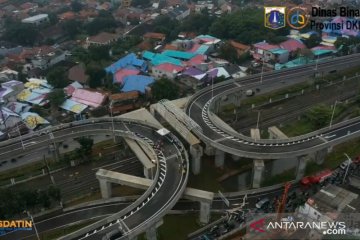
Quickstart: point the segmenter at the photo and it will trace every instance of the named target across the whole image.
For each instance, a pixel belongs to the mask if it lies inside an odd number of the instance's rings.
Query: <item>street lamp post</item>
[[[21,131],[20,131],[18,123],[16,123],[17,129],[20,139],[23,151],[25,149],[25,145],[24,145],[21,133]]]
[[[35,222],[32,215],[31,215],[29,211],[27,211],[28,216],[30,217],[33,224],[36,235],[38,240],[40,240],[39,234],[36,227]]]
[[[260,83],[264,82],[263,81],[263,74],[265,59],[265,54],[263,54],[263,60],[262,58],[263,62],[262,60],[262,66],[260,79]]]
[[[114,124],[113,113],[113,102],[111,102],[110,105],[110,112],[112,121],[112,125],[113,139],[114,143],[116,143],[115,134]]]
[[[211,77],[211,101],[213,98],[213,77]]]
[[[344,175],[342,183],[344,183],[345,180],[348,172],[349,167],[350,167],[352,161],[350,157],[345,153],[344,154],[347,158],[348,159],[348,163],[345,174]]]
[[[337,103],[343,103],[340,101],[336,100],[334,104],[332,113],[330,121],[329,128],[333,127],[332,126],[333,119],[336,107]]]
[[[257,130],[259,127],[260,113],[262,112],[258,111],[257,122],[256,126]]]

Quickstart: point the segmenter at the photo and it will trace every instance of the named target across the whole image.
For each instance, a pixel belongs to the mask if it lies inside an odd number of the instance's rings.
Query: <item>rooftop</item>
[[[22,22],[35,22],[37,21],[48,17],[48,14],[40,14],[33,16],[23,19]]]
[[[106,32],[102,32],[94,36],[89,37],[88,40],[90,42],[100,43],[104,44],[108,42],[118,38],[119,36],[116,34]]]

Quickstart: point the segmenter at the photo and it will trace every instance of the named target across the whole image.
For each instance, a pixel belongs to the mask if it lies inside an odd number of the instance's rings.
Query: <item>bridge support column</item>
[[[224,164],[225,153],[223,151],[216,149],[215,156],[215,166],[218,167],[223,168]]]
[[[210,219],[210,214],[211,202],[204,201],[200,201],[200,217],[199,219],[201,224],[205,224],[209,223]]]
[[[206,144],[206,145],[204,153],[208,156],[214,156],[215,154],[215,150],[210,144]]]
[[[316,152],[315,151],[314,158],[315,162],[319,165],[323,164],[323,163],[328,152],[327,148],[325,149],[320,150]]]
[[[144,174],[145,178],[149,179],[153,179],[156,171],[155,167],[148,168],[144,166]]]
[[[327,153],[331,153],[333,149],[333,146],[331,146],[327,148]]]
[[[111,198],[112,193],[111,182],[109,182],[103,179],[98,179],[99,181],[101,193],[102,198],[105,199]]]
[[[60,159],[59,145],[61,144],[57,143],[51,143],[49,146],[49,150],[52,154],[53,159],[55,159],[55,161],[59,161]]]
[[[304,175],[305,171],[308,158],[309,157],[305,155],[303,156],[298,157],[298,164],[296,172],[296,181],[300,180]]]
[[[161,220],[154,225],[150,227],[146,230],[146,239],[149,240],[157,240],[157,228],[162,225],[163,221],[164,220]]]
[[[192,145],[190,146],[190,150],[192,166],[192,171],[194,175],[196,175],[200,173],[201,169],[201,158],[203,154],[203,150],[201,146],[198,144],[194,145]]]
[[[265,166],[264,162],[263,160],[259,160],[255,159],[253,163],[254,163],[253,170],[253,174],[252,187],[255,188],[259,188],[261,183],[263,174],[264,174]]]

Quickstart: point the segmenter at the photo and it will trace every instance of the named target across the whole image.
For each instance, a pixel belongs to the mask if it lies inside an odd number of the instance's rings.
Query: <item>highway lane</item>
[[[183,146],[179,141],[170,141],[172,138],[164,138],[156,133],[156,128],[150,124],[140,121],[116,118],[114,121],[115,133],[120,136],[133,138],[139,141],[143,141],[146,146],[152,149],[155,141],[164,141],[163,150],[151,150],[156,152],[159,162],[154,184],[134,203],[120,213],[112,212],[117,219],[121,219],[126,229],[131,230],[131,234],[137,234],[146,230],[148,224],[152,224],[161,218],[167,211],[171,209],[181,195],[185,188],[188,175],[188,158]],[[85,136],[89,134],[112,132],[112,121],[108,118],[102,119],[93,119],[54,127],[48,135],[24,135],[22,140],[32,145],[22,151],[21,155],[35,149],[47,146],[52,142],[58,142],[68,138],[72,138],[80,136]],[[22,150],[20,139],[19,138],[0,143],[0,153],[3,155],[9,154],[9,152]],[[67,236],[63,239],[77,239],[81,238],[92,239],[99,239],[99,237],[112,230],[111,227],[108,227],[89,236],[86,235],[90,228],[85,230],[79,230],[75,236]],[[106,219],[94,224],[94,228],[102,227],[107,221]],[[179,171],[179,162],[184,162],[185,166],[185,172]],[[18,232],[16,232],[8,239],[19,239],[22,237],[17,237]],[[180,146],[182,152],[178,151]]]
[[[37,228],[40,233],[78,223],[85,220],[103,218],[111,215],[115,212],[120,211],[131,204],[134,201],[128,200],[130,201],[122,201],[102,204],[76,209],[61,213],[55,216],[39,221],[35,220]],[[277,189],[271,190],[260,193],[249,194],[247,198],[247,203],[245,208],[255,208],[256,200],[265,196],[271,198],[280,196],[283,191],[282,187]],[[196,212],[200,210],[199,202],[195,202],[188,200],[180,199],[172,209],[175,210],[189,212],[195,211]],[[19,239],[30,239],[35,237],[35,231],[18,231],[18,232],[4,236],[0,236],[0,239],[8,240]],[[228,209],[220,198],[215,198],[210,209],[222,212],[226,209]],[[236,208],[242,202],[244,195],[240,195],[239,196],[227,197],[231,205],[231,208]]]
[[[195,132],[202,140],[217,148],[229,153],[241,156],[268,159],[288,157],[289,154],[296,155],[301,155],[306,154],[310,151],[314,151],[325,147],[330,144],[321,137],[321,134],[308,137],[295,141],[287,140],[282,143],[278,144],[269,140],[262,140],[254,141],[248,137],[240,134],[234,134],[227,130],[214,124],[209,113],[213,108],[212,104],[215,98],[219,98],[229,93],[239,92],[257,87],[261,88],[262,93],[268,92],[281,88],[286,84],[287,86],[305,81],[307,77],[313,75],[315,71],[313,65],[308,65],[303,67],[272,72],[273,73],[264,74],[263,83],[260,83],[260,74],[234,81],[232,80],[222,83],[214,85],[213,90],[210,86],[194,95],[187,105],[186,112],[190,117],[200,125],[202,132]],[[360,53],[351,57],[347,56],[318,64],[318,70],[321,71],[339,69],[360,64]],[[337,139],[330,139],[333,140],[342,141],[341,137],[345,135],[338,135]],[[357,132],[357,127],[352,127],[351,132]],[[331,130],[324,130],[324,134],[331,133]],[[247,98],[242,94],[242,99]]]

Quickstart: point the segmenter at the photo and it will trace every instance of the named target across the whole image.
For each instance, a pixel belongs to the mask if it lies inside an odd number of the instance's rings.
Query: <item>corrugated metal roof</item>
[[[70,99],[66,99],[65,101],[60,107],[68,111],[74,112],[74,113],[78,114],[85,110],[87,107],[88,106],[78,102],[76,102]]]
[[[180,66],[179,66],[169,63],[165,63],[158,65],[153,68],[158,69],[160,69],[158,70],[174,73],[174,72],[176,73],[181,71],[185,68]]]
[[[131,53],[126,56],[120,59],[116,62],[109,66],[105,68],[105,71],[114,74],[120,69],[125,68],[128,66],[135,66],[139,67],[142,71],[146,70],[146,65],[144,60],[138,59],[136,55],[133,53]]]
[[[145,90],[148,85],[154,82],[154,78],[152,77],[140,75],[132,75],[124,78],[124,82],[123,86],[121,90],[125,92],[134,91],[138,91],[142,93],[145,93]]]
[[[21,114],[21,117],[24,122],[29,129],[33,129],[37,127],[39,125],[45,124],[49,124],[49,122],[48,121],[37,114],[32,112],[28,112]]]
[[[162,54],[170,57],[183,59],[188,60],[194,57],[196,54],[188,52],[173,50],[165,50]]]
[[[103,94],[99,92],[90,91],[86,89],[76,89],[73,94],[71,100],[87,105],[94,107],[98,107],[102,105],[106,98],[106,95]]]
[[[115,82],[122,84],[123,82],[124,77],[131,75],[137,75],[141,72],[139,70],[135,69],[122,69],[118,71],[115,74],[114,78]]]

